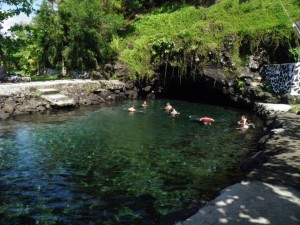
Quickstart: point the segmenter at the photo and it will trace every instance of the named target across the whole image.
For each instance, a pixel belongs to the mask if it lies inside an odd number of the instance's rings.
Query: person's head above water
[[[144,101],[142,105],[144,107],[148,106],[146,101]]]
[[[173,107],[172,106],[169,102],[167,102],[165,108],[163,109],[168,110],[172,110]]]

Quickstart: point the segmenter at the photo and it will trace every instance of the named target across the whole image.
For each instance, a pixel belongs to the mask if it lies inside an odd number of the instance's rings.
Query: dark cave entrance
[[[173,76],[160,78],[160,86],[163,87],[161,91],[157,93],[156,98],[162,98],[175,99],[195,102],[199,102],[207,104],[221,105],[226,106],[232,105],[232,103],[229,99],[227,95],[222,92],[224,85],[218,82],[212,78],[204,75],[198,75],[194,76],[183,76],[185,77]]]

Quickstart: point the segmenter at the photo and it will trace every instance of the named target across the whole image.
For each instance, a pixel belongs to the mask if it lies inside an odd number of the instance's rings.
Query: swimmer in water
[[[178,113],[174,107],[170,113],[171,116],[174,117],[180,114],[179,111]]]
[[[213,124],[211,123],[216,121],[212,118],[207,117],[203,117],[198,120],[201,122],[203,122],[204,125],[211,125]]]
[[[238,122],[238,126],[239,124],[240,128],[244,129],[248,129],[250,126],[250,122],[249,124],[247,118],[243,115],[239,121]]]
[[[129,110],[127,111],[132,112],[136,112],[136,108],[135,110],[134,106],[131,107],[127,109]]]
[[[167,104],[166,102],[166,105],[164,109],[167,111],[171,111],[173,109],[172,105],[168,102]]]
[[[147,107],[148,105],[146,101],[144,101],[142,105],[142,107]]]

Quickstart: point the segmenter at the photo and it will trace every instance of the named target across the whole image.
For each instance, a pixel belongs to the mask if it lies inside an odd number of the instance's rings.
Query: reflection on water
[[[95,107],[88,110],[76,110],[57,114],[28,116],[0,123],[0,224],[22,224],[24,220],[42,224],[157,224],[161,216],[193,206],[210,199],[217,191],[229,184],[240,176],[238,164],[243,156],[251,149],[259,134],[259,123],[254,129],[244,133],[236,129],[236,124],[242,112],[221,107],[178,101],[171,102],[181,114],[175,118],[171,118],[163,109],[167,100],[154,100],[143,110],[141,101],[119,103],[112,107]],[[192,115],[194,117],[211,116],[216,122],[208,127],[188,118]],[[125,110],[134,103],[139,112],[130,114]],[[260,123],[251,115],[247,115],[253,122]]]

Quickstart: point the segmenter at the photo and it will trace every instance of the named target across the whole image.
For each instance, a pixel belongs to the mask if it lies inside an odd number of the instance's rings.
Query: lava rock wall
[[[300,96],[300,63],[288,63],[286,64],[281,64],[265,65],[261,68],[260,73],[268,83],[269,81],[272,88],[272,90],[276,93],[281,94],[285,94],[287,93],[292,95],[296,95]]]

